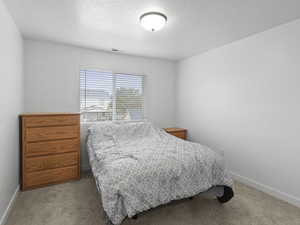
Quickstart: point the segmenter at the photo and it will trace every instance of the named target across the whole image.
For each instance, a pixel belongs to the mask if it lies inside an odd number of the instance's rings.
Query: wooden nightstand
[[[187,131],[186,129],[178,128],[164,128],[164,129],[166,132],[179,138],[181,138],[185,140],[187,135]]]

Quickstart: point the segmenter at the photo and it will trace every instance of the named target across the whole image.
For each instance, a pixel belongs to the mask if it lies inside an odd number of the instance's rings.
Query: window
[[[144,77],[139,75],[123,74],[115,74],[111,72],[102,72],[94,70],[80,70],[80,106],[81,116],[83,121],[94,121],[117,120],[139,120],[144,118],[144,99],[143,95],[144,81]]]

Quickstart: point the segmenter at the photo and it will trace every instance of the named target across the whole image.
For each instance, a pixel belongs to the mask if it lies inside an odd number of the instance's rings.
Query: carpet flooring
[[[184,200],[176,201],[140,214],[137,220],[127,219],[121,225],[300,225],[300,209],[240,183],[235,182],[235,197],[228,203],[224,205],[219,204],[211,195],[201,195],[196,197],[192,200]],[[100,197],[98,193],[93,179],[90,174],[86,174],[81,180],[47,187],[19,193],[15,204],[8,218],[7,225],[105,225],[103,217]]]

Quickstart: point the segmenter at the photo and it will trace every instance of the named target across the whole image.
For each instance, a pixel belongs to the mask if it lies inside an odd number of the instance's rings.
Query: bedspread
[[[224,165],[223,157],[208,147],[200,144],[187,141],[177,138],[167,133],[163,130],[155,127],[149,122],[118,122],[103,122],[89,128],[89,132],[87,146],[90,162],[99,192],[101,193],[103,208],[109,219],[115,225],[120,224],[125,217],[131,217],[141,212],[169,202],[175,200],[190,197],[207,190],[212,187],[220,185],[225,185],[231,187],[233,183]]]

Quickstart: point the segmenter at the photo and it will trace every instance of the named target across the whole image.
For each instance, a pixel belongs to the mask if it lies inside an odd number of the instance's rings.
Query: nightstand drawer
[[[187,134],[187,130],[186,129],[178,128],[164,128],[165,131],[170,134],[177,137],[182,139],[186,139]]]
[[[78,155],[77,151],[72,153],[68,153],[55,155],[48,156],[32,157],[28,158],[25,162],[25,168],[26,172],[31,172],[57,168],[69,166],[74,165],[76,165],[78,161]]]
[[[170,134],[175,136],[179,138],[186,139],[186,132],[184,131],[180,131],[178,132],[174,132],[170,133]]]

